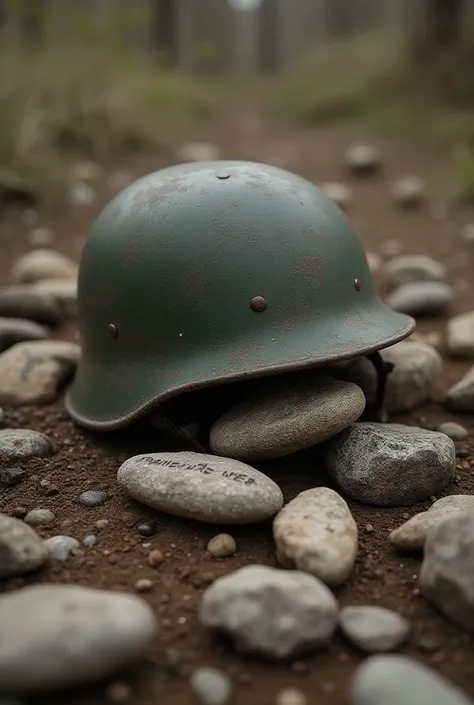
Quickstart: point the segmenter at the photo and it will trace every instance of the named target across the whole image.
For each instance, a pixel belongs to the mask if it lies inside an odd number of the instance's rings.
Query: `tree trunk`
[[[424,0],[413,18],[412,36],[411,38],[413,59],[418,62],[425,62],[436,58],[447,50],[457,45],[462,33],[462,20],[465,0]]]
[[[45,6],[44,0],[36,0],[36,3],[30,0],[19,4],[20,12],[18,19],[18,25],[22,38],[27,42],[33,44],[38,43],[42,38],[43,21]]]
[[[332,0],[328,4],[328,23],[331,35],[335,38],[344,37],[350,35],[353,31],[354,27],[353,18],[353,3],[348,0]]]
[[[152,48],[161,51],[165,56],[165,62],[169,65],[175,65],[177,58],[176,34],[175,30],[176,22],[176,4],[175,0],[150,0],[150,40]]]

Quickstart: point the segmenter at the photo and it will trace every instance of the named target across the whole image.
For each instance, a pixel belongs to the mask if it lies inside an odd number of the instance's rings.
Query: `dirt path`
[[[146,660],[114,679],[132,686],[131,705],[183,705],[192,702],[187,678],[199,664],[222,667],[233,679],[235,704],[272,705],[279,690],[290,685],[305,691],[309,704],[340,705],[347,703],[347,684],[361,657],[338,636],[327,650],[283,666],[238,657],[229,644],[213,638],[198,625],[197,610],[203,590],[210,580],[253,562],[276,566],[270,524],[227,529],[237,539],[238,551],[231,559],[211,559],[204,550],[208,540],[221,529],[160,515],[155,536],[141,539],[136,526],[153,513],[126,498],[117,487],[115,477],[119,464],[132,454],[157,449],[152,437],[132,435],[94,437],[73,426],[59,401],[53,406],[7,411],[7,425],[36,429],[50,435],[60,451],[51,459],[29,461],[29,476],[23,483],[0,494],[0,509],[8,513],[16,507],[53,509],[57,517],[55,526],[39,531],[45,537],[65,532],[79,539],[94,532],[94,523],[103,517],[110,520],[97,545],[62,565],[45,569],[34,577],[9,581],[6,590],[27,583],[51,581],[132,591],[138,577],[151,578],[155,588],[144,596],[160,617],[160,634]],[[449,265],[449,280],[458,292],[452,313],[473,309],[472,256],[460,235],[460,225],[474,219],[474,214],[456,207],[449,208],[447,219],[435,219],[426,204],[417,212],[401,214],[392,209],[388,188],[394,177],[412,173],[423,175],[436,196],[447,156],[419,139],[401,140],[374,137],[355,127],[344,125],[311,129],[270,122],[256,108],[236,102],[226,106],[220,120],[194,129],[185,139],[209,140],[220,148],[222,158],[239,158],[276,163],[318,182],[344,179],[344,152],[350,143],[368,138],[381,150],[384,162],[383,174],[372,180],[352,181],[354,205],[348,214],[367,250],[381,254],[386,240],[399,240],[401,252],[429,254]],[[474,696],[474,646],[471,638],[434,612],[415,590],[420,563],[418,558],[397,555],[389,546],[386,534],[408,517],[427,507],[429,502],[403,509],[380,510],[350,503],[360,530],[359,556],[351,580],[336,593],[341,604],[374,603],[397,609],[411,620],[414,630],[403,652],[435,668]],[[54,229],[54,246],[77,259],[89,224],[111,194],[103,184],[93,207],[74,208],[65,204],[41,214],[40,224]],[[315,484],[318,475],[309,455],[302,454],[275,464],[272,474],[284,491],[286,499]],[[0,285],[6,284],[12,261],[29,248],[27,237],[29,227],[20,222],[18,215],[12,214],[0,221]],[[463,446],[470,452],[454,482],[444,493],[474,492],[474,415],[461,419],[471,436]],[[91,688],[34,700],[45,705],[105,703],[107,682]],[[460,420],[435,403],[398,420],[435,429],[444,420]],[[163,154],[149,155],[124,166],[137,176],[174,161],[172,146]],[[84,509],[74,502],[86,488],[109,491],[113,498],[102,508]],[[459,378],[466,365],[446,362],[440,388]],[[145,558],[152,548],[159,548],[167,557],[159,568],[150,568]],[[60,488],[59,494],[48,497],[38,480],[46,479]],[[444,330],[445,319],[421,324],[420,330]],[[371,534],[363,529],[369,522],[375,528]]]

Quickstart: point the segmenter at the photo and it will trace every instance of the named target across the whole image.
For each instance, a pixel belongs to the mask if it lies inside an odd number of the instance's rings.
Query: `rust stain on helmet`
[[[277,313],[276,324],[276,329],[285,332],[290,333],[297,329],[301,326],[312,322],[315,323],[319,317],[319,311],[315,310],[314,303],[309,298],[295,291],[288,295],[283,301],[276,303],[274,307]]]
[[[167,179],[158,186],[151,186],[141,189],[134,197],[132,203],[132,212],[136,213],[146,209],[156,208],[165,201],[178,196],[187,192],[190,185],[187,176],[180,176]]]
[[[143,228],[136,230],[129,235],[124,244],[124,250],[123,254],[124,264],[127,269],[136,269],[141,265],[143,252],[142,241]]]
[[[305,253],[295,254],[292,257],[292,264],[290,272],[290,277],[302,281],[311,286],[322,284],[325,269],[325,265],[323,257],[317,254],[309,255]]]
[[[243,366],[263,364],[264,356],[265,352],[261,345],[259,345],[250,341],[243,341],[237,345],[234,345],[227,356],[225,368],[227,372],[231,372],[236,369],[242,369]]]
[[[374,320],[365,314],[361,310],[356,312],[351,312],[351,314],[345,314],[344,318],[350,326],[356,329],[369,332],[374,326]]]
[[[209,303],[207,293],[206,282],[207,284],[207,277],[205,268],[201,265],[195,265],[180,278],[180,288],[184,297],[191,299],[193,304],[201,308],[205,307]]]

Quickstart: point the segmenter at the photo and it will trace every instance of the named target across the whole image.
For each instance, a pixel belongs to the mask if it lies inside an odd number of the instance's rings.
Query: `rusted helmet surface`
[[[93,224],[81,257],[78,287],[78,312],[82,350],[80,362],[66,400],[68,412],[80,424],[91,429],[111,430],[125,425],[184,392],[219,384],[312,367],[372,353],[406,338],[414,328],[414,320],[387,307],[376,295],[364,251],[351,225],[338,206],[312,183],[292,173],[270,165],[239,161],[219,161],[177,165],[154,172],[128,186],[105,207]]]

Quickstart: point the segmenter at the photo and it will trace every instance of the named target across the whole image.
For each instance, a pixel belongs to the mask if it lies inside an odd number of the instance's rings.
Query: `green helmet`
[[[81,425],[94,430],[119,429],[186,391],[312,367],[373,353],[410,335],[415,321],[388,308],[376,295],[364,251],[349,222],[337,205],[308,180],[271,165],[240,161],[217,161],[175,165],[144,176],[123,190],[103,210],[93,224],[81,257],[78,286],[78,314],[82,350],[80,362],[66,400],[68,412]]]

